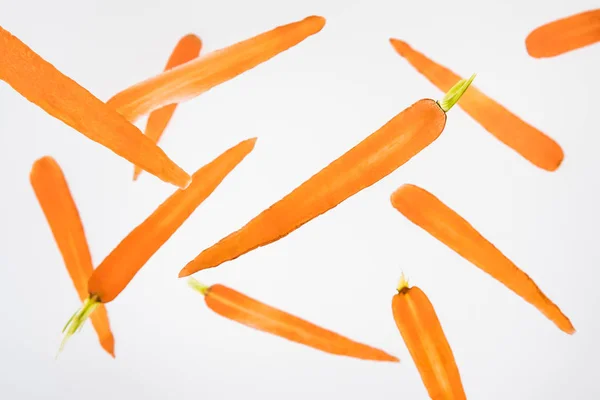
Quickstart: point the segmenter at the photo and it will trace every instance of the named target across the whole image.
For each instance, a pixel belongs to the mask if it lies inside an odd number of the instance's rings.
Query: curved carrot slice
[[[398,288],[398,293],[392,298],[392,309],[395,322],[409,350],[431,399],[438,400],[451,400],[466,399],[460,375],[453,353],[442,328],[434,308],[427,296],[418,286],[408,287],[408,283],[403,277]]]
[[[557,305],[550,300],[527,274],[520,269],[471,225],[454,211],[429,192],[415,185],[405,184],[395,191],[391,197],[391,203],[396,209],[412,222],[423,229],[467,260],[499,281],[515,293],[534,306],[548,318],[555,323],[558,328],[569,334],[573,334],[575,330],[568,317],[564,315]]]
[[[198,282],[193,278],[189,278],[189,285],[197,291],[204,295],[206,305],[213,311],[219,315],[257,330],[272,334],[297,343],[331,354],[351,357],[364,360],[398,362],[398,358],[378,349],[355,341],[280,310],[267,305],[223,285],[216,284],[209,287]]]
[[[461,100],[459,106],[485,129],[499,140],[514,150],[537,167],[549,171],[555,171],[560,165],[565,157],[561,148],[554,140],[521,119],[473,86]],[[390,42],[399,55],[405,58],[411,65],[440,90],[447,91],[460,77],[445,67],[433,61],[411,47],[407,43],[397,39],[390,39]]]
[[[167,71],[175,67],[197,58],[201,50],[202,42],[199,37],[193,34],[188,34],[179,40],[168,61],[164,70]],[[157,144],[177,107],[177,103],[173,103],[165,106],[154,111],[149,115],[146,126],[145,135]],[[133,181],[137,179],[142,170],[138,166],[134,166],[134,170]]]
[[[290,193],[257,216],[239,230],[231,234],[201,253],[181,270],[179,276],[183,277],[204,269],[215,267],[255,249],[281,239],[311,220],[333,208],[348,198],[379,181],[394,171],[438,138],[446,124],[446,113],[470,85],[474,76],[468,81],[462,80],[455,85],[440,104],[430,99],[420,100],[394,117],[378,130],[300,185]]]
[[[9,32],[0,27],[0,78],[28,100],[90,139],[108,148],[118,155],[165,181],[184,188],[189,182],[190,176],[176,164],[154,143],[132,124],[77,83],[63,74]]]
[[[310,16],[303,20],[278,27],[272,30],[254,37],[208,54],[141,82],[117,94],[109,100],[108,104],[117,110],[129,120],[133,122],[141,116],[167,104],[183,102],[197,96],[222,83],[226,82],[268,60],[303,41],[308,37],[319,32],[325,26],[325,18],[317,16]]]
[[[61,168],[52,157],[47,156],[35,161],[30,174],[30,181],[43,212],[47,220],[68,272],[82,303],[88,296],[88,280],[93,272],[92,260],[80,216]],[[114,358],[114,341],[105,307],[101,305],[91,319],[101,345]]]
[[[553,57],[591,45],[600,41],[600,9],[595,9],[573,15],[548,23],[537,28],[528,35],[525,42],[527,51],[529,55],[535,58],[544,58]]]

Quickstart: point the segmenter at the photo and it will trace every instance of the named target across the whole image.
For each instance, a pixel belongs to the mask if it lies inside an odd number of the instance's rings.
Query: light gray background
[[[323,31],[265,64],[179,107],[160,145],[190,173],[242,139],[259,136],[256,148],[156,255],[108,309],[116,341],[116,361],[103,352],[89,323],[69,344],[57,362],[54,358],[63,324],[80,304],[27,177],[35,158],[52,154],[63,168],[83,218],[95,265],[175,188],[145,173],[134,185],[131,165],[48,115],[2,83],[0,87],[0,177],[2,181],[0,216],[0,393],[2,399],[294,399],[424,399],[428,396],[393,321],[390,304],[401,270],[428,294],[438,313],[457,360],[469,399],[600,399],[599,377],[598,268],[600,133],[597,110],[600,58],[598,44],[554,59],[534,60],[525,53],[524,38],[534,28],[548,21],[598,6],[596,1],[551,2],[511,0],[494,3],[469,0],[423,2],[391,1],[121,1],[32,1],[0,0],[0,24],[103,100],[134,83],[160,72],[178,38],[192,31],[200,36],[208,52],[315,13],[329,19]],[[487,133],[458,107],[450,111],[445,132],[436,142],[395,173],[277,243],[196,276],[205,283],[223,283],[249,295],[355,339],[387,350],[401,358],[401,364],[373,363],[332,356],[252,330],[214,315],[177,274],[187,261],[267,207],[418,99],[443,95],[393,51],[387,39],[399,37],[464,77],[477,71],[476,86],[558,141],[567,157],[556,174],[539,170]],[[406,181],[423,186],[459,212],[527,272],[568,315],[579,332],[566,336],[531,306],[402,217],[388,203],[391,192]]]

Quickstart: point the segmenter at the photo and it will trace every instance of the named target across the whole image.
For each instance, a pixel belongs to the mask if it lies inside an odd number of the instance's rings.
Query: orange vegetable
[[[88,297],[87,283],[93,271],[92,260],[84,230],[77,207],[73,199],[61,168],[52,157],[47,156],[35,161],[30,174],[30,181],[36,196],[49,225],[68,272],[82,302]],[[101,305],[92,316],[91,320],[101,345],[114,358],[114,341],[105,307]]]
[[[541,290],[529,276],[520,269],[491,243],[487,240],[471,225],[454,211],[429,192],[417,186],[405,184],[392,194],[391,202],[394,207],[412,222],[426,231],[444,244],[503,284],[525,300],[534,306],[562,330],[569,334],[573,334],[575,330],[569,319],[562,312]]]
[[[548,171],[554,171],[559,167],[564,158],[563,150],[554,140],[518,117],[473,86],[461,100],[459,106],[485,129],[499,140],[517,152],[526,159],[538,167]],[[433,61],[411,47],[405,42],[395,39],[390,39],[390,42],[396,51],[402,56],[428,80],[442,91],[448,90],[460,77],[445,67]]]
[[[588,46],[600,41],[600,9],[595,9],[569,16],[549,23],[541,26],[531,32],[527,37],[525,42],[527,51],[530,56],[537,58],[544,58],[557,56],[562,54]]]
[[[164,70],[167,71],[175,67],[185,63],[199,56],[202,45],[200,38],[193,34],[188,34],[179,40],[168,61]],[[177,106],[177,102],[165,106],[154,111],[149,115],[146,126],[145,135],[150,138],[153,142],[158,143],[159,140],[171,119],[174,112]],[[137,179],[142,170],[137,166],[135,166],[133,180]]]
[[[191,277],[188,285],[204,295],[206,305],[213,311],[221,316],[260,331],[266,332],[300,344],[331,354],[351,357],[364,360],[399,362],[397,358],[383,351],[361,343],[356,342],[329,330],[324,329],[309,322],[260,302],[225,286],[217,284],[209,287],[201,284]]]
[[[325,26],[325,19],[318,16],[311,16],[303,20],[278,27],[272,30],[254,37],[208,54],[141,82],[119,93],[107,102],[130,121],[135,121],[141,116],[167,104],[183,102],[199,95],[218,85],[223,83],[253,68],[301,42],[308,37],[319,32]]]
[[[108,106],[74,81],[63,74],[9,32],[0,27],[0,79],[7,83],[24,97],[48,113],[81,133],[90,139],[108,148],[118,155],[165,181],[181,187],[187,186],[191,177],[178,166],[154,143],[137,128]]]
[[[242,228],[226,237],[210,248],[205,250],[183,268],[178,276],[183,277],[204,269],[215,267],[255,249],[281,239],[307,222],[335,207],[346,199],[381,180],[405,163],[438,138],[446,124],[446,113],[468,87],[474,77],[469,80],[460,82],[452,88],[441,103],[428,99],[420,100],[394,117],[378,130],[303,183],[286,196],[253,219]]]

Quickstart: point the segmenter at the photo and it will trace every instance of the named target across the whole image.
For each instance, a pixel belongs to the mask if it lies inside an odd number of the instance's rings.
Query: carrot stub
[[[391,202],[394,207],[413,223],[420,227],[464,258],[502,283],[515,293],[534,306],[563,331],[569,334],[574,334],[575,330],[568,317],[564,315],[557,305],[550,300],[527,274],[520,269],[499,250],[479,233],[474,227],[430,192],[411,184],[405,184],[393,193],[391,197]]]

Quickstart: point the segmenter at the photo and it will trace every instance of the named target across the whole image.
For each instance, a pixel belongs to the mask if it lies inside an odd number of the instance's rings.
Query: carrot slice
[[[30,174],[30,181],[40,205],[49,225],[66,267],[72,281],[82,302],[88,297],[88,280],[93,272],[93,265],[84,230],[79,213],[61,168],[52,157],[47,156],[35,161]],[[105,307],[101,305],[91,319],[101,345],[106,352],[115,358],[114,347],[114,341]]]
[[[535,58],[546,58],[553,57],[591,45],[600,41],[600,9],[596,9],[587,11],[556,20],[541,26],[532,31],[527,37],[525,41],[527,51],[529,55]]]
[[[272,30],[222,49],[213,52],[141,82],[119,93],[107,102],[122,115],[132,122],[136,120],[141,116],[167,104],[184,102],[201,94],[216,86],[229,80],[267,61],[282,52],[298,44],[310,36],[319,32],[325,26],[325,18],[317,16],[310,16],[303,20],[278,27]]]
[[[365,360],[399,362],[398,358],[378,349],[355,341],[331,331],[318,326],[285,312],[267,305],[223,285],[217,284],[208,287],[198,282],[194,278],[190,278],[188,283],[194,289],[204,295],[206,305],[214,312],[221,316],[254,329],[278,336],[293,342],[301,344],[327,353]]]
[[[560,146],[552,139],[518,117],[473,86],[461,100],[459,106],[485,129],[499,140],[514,150],[537,167],[549,171],[555,171],[563,161],[564,155]],[[396,39],[390,39],[390,42],[396,51],[408,61],[411,65],[440,90],[447,91],[460,77],[450,70],[428,58],[424,55],[411,47],[406,42]]]
[[[440,400],[451,400],[466,399],[459,371],[451,348],[448,342],[434,308],[427,296],[420,288],[415,286],[409,287],[407,282],[403,277],[397,290],[399,292],[392,298],[392,309],[395,322],[409,350],[431,399]]]
[[[199,37],[193,34],[188,34],[179,40],[172,53],[163,71],[167,71],[175,67],[197,58],[201,50],[202,42]],[[173,103],[165,106],[154,111],[149,115],[144,134],[157,144],[177,107],[177,103]],[[134,166],[134,170],[133,181],[137,179],[142,170],[138,166]]]
[[[502,283],[508,288],[534,306],[563,331],[569,334],[574,334],[575,330],[569,319],[542,291],[528,275],[520,269],[492,244],[486,239],[468,222],[428,191],[411,184],[404,184],[391,195],[391,203],[396,209],[412,222],[423,229],[467,260]]]
[[[395,116],[382,127],[299,186],[290,193],[261,213],[239,230],[231,234],[201,253],[181,270],[179,277],[184,277],[201,270],[218,266],[224,262],[229,261],[257,248],[279,240],[311,220],[333,208],[348,198],[379,181],[394,171],[438,138],[446,124],[446,113],[470,85],[474,76],[468,81],[463,80],[457,83],[440,103],[430,99],[422,99]]]
[[[154,143],[132,124],[77,83],[59,71],[12,34],[0,27],[0,53],[2,57],[0,64],[0,78],[29,101],[35,104],[49,114],[68,125],[92,140],[108,148],[118,155],[165,181],[184,188],[189,182],[190,176],[176,164]]]

